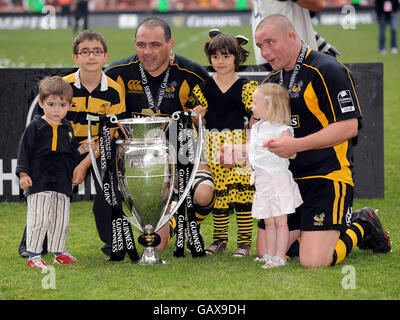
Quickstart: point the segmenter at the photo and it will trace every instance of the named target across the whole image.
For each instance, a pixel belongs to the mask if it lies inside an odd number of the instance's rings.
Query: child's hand
[[[192,109],[192,111],[197,113],[201,115],[203,117],[204,117],[206,113],[206,109],[201,105],[197,105],[196,107]]]
[[[262,144],[263,147],[268,147],[268,143],[271,141],[273,141],[273,139],[268,139],[270,140],[264,140]]]
[[[196,106],[196,107],[192,109],[192,111],[200,115],[202,119],[202,123],[204,124],[204,118],[207,110],[201,105],[200,105]],[[196,124],[197,122],[197,117],[196,119]]]
[[[232,168],[235,166],[236,162],[234,156],[233,148],[232,145],[228,144],[225,144],[221,146],[221,149],[219,155],[219,160],[222,165],[227,168]]]
[[[296,152],[294,142],[295,138],[289,136],[283,135],[280,138],[267,140],[263,142],[263,147],[267,147],[270,152],[274,153],[278,156],[284,158],[288,158],[293,159],[295,158],[297,153]]]
[[[78,151],[81,153],[79,154],[83,154],[89,152],[89,149],[91,149],[95,150],[96,146],[96,142],[95,140],[92,140],[84,142],[79,146]]]
[[[20,188],[23,190],[25,190],[32,186],[32,181],[29,175],[21,173],[20,176],[19,185],[20,183]]]

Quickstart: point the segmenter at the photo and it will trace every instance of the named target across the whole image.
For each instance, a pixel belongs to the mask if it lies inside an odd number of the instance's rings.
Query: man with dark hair
[[[172,50],[176,40],[172,38],[170,27],[164,20],[154,17],[150,17],[140,23],[136,30],[134,42],[136,50],[136,54],[124,59],[111,63],[107,69],[106,74],[120,84],[124,91],[126,104],[126,118],[131,118],[144,116],[171,115],[176,111],[182,111],[192,89],[198,84],[209,77],[207,71],[200,65],[182,56],[173,53]],[[194,206],[196,213],[196,219],[199,224],[208,215],[212,208],[214,199],[214,184],[212,175],[207,165],[200,163],[193,186],[194,200]],[[166,247],[169,235],[172,235],[169,227],[166,223],[158,232],[161,237],[161,244],[156,248],[161,251]],[[170,223],[173,229],[175,222],[172,216]]]

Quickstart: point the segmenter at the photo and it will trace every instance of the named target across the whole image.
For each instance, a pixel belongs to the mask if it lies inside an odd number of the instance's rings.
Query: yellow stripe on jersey
[[[344,203],[347,191],[345,183],[336,181],[333,181],[333,183],[335,191],[335,200],[334,198],[332,213],[333,211],[333,224],[341,224],[342,222],[343,217]]]
[[[52,142],[52,146],[51,150],[54,151],[58,150],[57,149],[58,132],[58,126],[62,124],[60,123],[56,125],[53,124],[49,122],[48,123],[52,128],[53,133]]]
[[[188,82],[185,80],[184,80],[179,90],[179,98],[182,108],[183,108],[185,104],[188,99],[190,92],[190,88]]]
[[[312,86],[312,83],[310,82],[305,90],[304,95],[304,99],[308,108],[314,116],[318,119],[324,129],[326,127],[329,125],[329,122],[325,115],[321,110],[318,103],[318,98]]]
[[[347,158],[348,144],[348,140],[347,140],[342,143],[333,147],[342,168],[347,167],[350,165],[350,164]]]
[[[206,80],[204,79],[198,74],[197,73],[187,69],[179,66],[175,61],[175,55],[174,57],[174,62],[170,64],[172,65],[170,66],[175,66],[180,70],[185,71],[196,76],[202,81]]]
[[[339,206],[339,219],[338,223],[341,224],[342,224],[344,210],[346,194],[347,194],[347,187],[345,183],[341,182],[342,188],[342,193]]]
[[[122,76],[118,76],[116,80],[117,83],[121,86],[122,90],[123,97],[125,97],[126,93],[126,90],[124,82],[122,78],[120,77]]]
[[[74,123],[74,133],[75,137],[80,138],[84,137],[86,139],[81,141],[80,142],[81,144],[84,140],[85,141],[88,136],[88,126],[89,125],[76,123],[75,125]],[[93,139],[95,139],[96,140],[99,133],[99,125],[98,123],[96,124],[91,126],[91,132]]]
[[[341,196],[339,182],[335,181],[333,181],[334,188],[335,192],[335,198],[333,202],[332,217],[333,221],[332,222],[333,224],[337,224],[338,222],[338,211],[340,196]]]
[[[70,110],[74,112],[86,112],[86,97],[73,97],[72,102],[73,100],[73,103]]]
[[[348,168],[343,168],[339,170],[334,171],[326,175],[316,175],[304,177],[294,178],[298,180],[317,178],[324,178],[335,181],[340,181],[348,184],[354,187],[354,183],[350,169],[347,167]]]
[[[326,92],[330,105],[332,111],[333,119],[334,117],[334,122],[336,122],[336,116],[334,110],[332,101],[330,95],[329,91],[325,82],[325,80],[324,78],[318,69],[309,65],[305,64],[303,65],[306,66],[316,71],[319,75],[322,81],[325,88]]]
[[[339,162],[342,169],[332,172],[325,177],[334,180],[341,181],[354,185],[351,172],[349,168],[350,163],[347,158],[347,153],[349,146],[347,140],[342,143],[333,147],[335,151],[337,159]],[[318,99],[314,90],[311,83],[309,83],[305,90],[304,95],[304,99],[308,108],[313,115],[318,119],[322,127],[324,128],[328,126],[329,122],[325,115],[321,110],[318,103]]]

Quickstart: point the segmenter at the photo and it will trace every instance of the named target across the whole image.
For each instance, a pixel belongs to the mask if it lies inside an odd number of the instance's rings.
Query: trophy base
[[[167,261],[161,258],[158,254],[158,253],[154,247],[145,247],[143,251],[142,255],[138,261],[137,264],[145,265],[158,264],[165,264],[168,262]]]

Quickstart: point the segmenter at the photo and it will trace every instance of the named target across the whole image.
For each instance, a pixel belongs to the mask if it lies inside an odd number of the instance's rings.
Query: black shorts
[[[344,231],[351,222],[351,216],[353,201],[353,187],[345,183],[322,178],[315,178],[311,179],[302,179],[296,180],[300,190],[303,200],[303,204],[297,208],[295,213],[288,215],[288,222],[289,230],[314,231],[335,230]],[[265,228],[264,221],[260,220],[257,226],[263,229]]]

